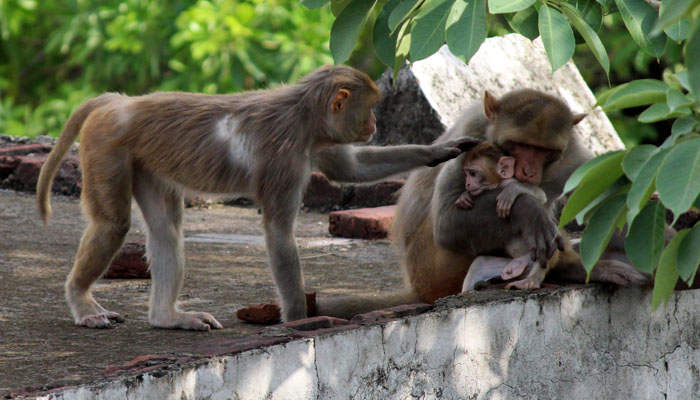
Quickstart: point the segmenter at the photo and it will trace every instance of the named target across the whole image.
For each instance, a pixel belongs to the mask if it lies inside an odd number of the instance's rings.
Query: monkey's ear
[[[339,89],[335,95],[331,103],[330,108],[331,112],[335,113],[342,112],[345,108],[347,100],[350,96],[350,91],[346,89]]]
[[[511,179],[514,175],[515,157],[502,156],[498,161],[497,166],[497,171],[500,177],[504,179]]]
[[[585,113],[581,113],[573,115],[573,119],[572,120],[574,125],[578,124],[582,119],[586,117],[587,114]]]
[[[499,105],[497,99],[486,90],[484,93],[484,112],[487,118],[493,121],[496,117]]]

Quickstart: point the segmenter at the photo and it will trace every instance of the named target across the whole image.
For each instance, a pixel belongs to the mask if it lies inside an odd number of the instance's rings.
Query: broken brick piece
[[[388,236],[395,212],[396,206],[383,206],[385,207],[365,208],[352,210],[336,211],[329,214],[329,231],[331,235],[348,238],[373,239],[382,239]]]
[[[146,279],[150,278],[149,264],[146,259],[145,255],[146,251],[144,243],[140,242],[131,242],[125,244],[112,262],[104,277],[110,279]]]
[[[243,321],[256,324],[269,325],[276,324],[281,321],[281,311],[279,306],[275,303],[259,303],[237,310],[236,314],[238,318]],[[305,293],[307,308],[307,315],[311,316],[316,314],[316,292]]]

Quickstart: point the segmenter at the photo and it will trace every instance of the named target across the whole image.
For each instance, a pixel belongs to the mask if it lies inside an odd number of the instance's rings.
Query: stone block
[[[35,144],[15,145],[6,146],[0,148],[0,156],[15,156],[20,155],[41,154],[45,154],[50,152],[52,148],[50,145],[34,143]]]
[[[329,216],[329,231],[331,235],[349,238],[372,239],[380,239],[388,237],[395,211],[395,206],[383,206],[385,207],[367,208],[332,212]]]
[[[111,279],[146,279],[150,278],[149,262],[146,259],[146,251],[144,243],[140,242],[125,243],[120,251],[112,262],[107,272],[105,273],[104,278]]]

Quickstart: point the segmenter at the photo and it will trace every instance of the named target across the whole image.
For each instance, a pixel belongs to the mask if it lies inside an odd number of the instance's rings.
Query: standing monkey
[[[349,181],[373,180],[424,165],[433,166],[455,157],[475,143],[474,139],[451,141],[426,146],[410,145],[391,147],[352,147],[348,143],[367,140],[376,128],[372,108],[381,96],[376,86],[366,74],[345,66],[321,67],[295,84],[270,90],[228,95],[209,95],[173,92],[132,97],[116,94],[105,94],[88,101],[73,113],[41,171],[37,186],[37,199],[41,216],[46,222],[50,214],[50,186],[62,159],[76,137],[81,134],[80,156],[83,175],[82,204],[89,221],[65,286],[67,300],[76,324],[96,328],[110,327],[113,323],[123,321],[119,314],[105,310],[92,296],[90,290],[92,283],[101,276],[122,244],[130,225],[130,208],[132,195],[136,200],[147,224],[148,241],[147,245],[153,279],[149,307],[149,323],[155,327],[203,330],[223,327],[212,315],[204,312],[185,312],[177,308],[176,301],[183,282],[184,262],[182,229],[183,187],[213,193],[238,193],[252,195],[261,205],[267,250],[285,321],[294,320],[307,316],[300,263],[293,233],[294,223],[313,162],[331,179]]]

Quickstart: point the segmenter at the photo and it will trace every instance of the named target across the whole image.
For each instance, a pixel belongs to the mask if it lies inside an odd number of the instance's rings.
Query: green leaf
[[[559,12],[543,3],[539,10],[538,27],[553,72],[565,64],[572,56],[574,52],[574,36],[571,27],[565,17]]]
[[[685,18],[680,19],[680,20],[664,29],[664,33],[675,42],[680,44],[683,40],[687,39],[690,32],[691,25],[689,20]]]
[[[331,10],[333,15],[337,17],[347,6],[352,0],[331,0]]]
[[[653,36],[657,35],[663,30],[681,19],[692,2],[692,0],[663,0],[659,10],[659,16],[650,33]]]
[[[673,212],[676,219],[684,212],[689,209],[700,193],[700,139],[694,139],[673,147],[659,169],[657,181],[657,189],[660,199],[664,204],[668,208]]]
[[[662,301],[667,301],[669,297],[674,290],[679,277],[679,273],[677,269],[677,260],[679,245],[687,234],[689,230],[685,229],[678,232],[666,247],[662,253],[656,274],[654,280],[654,286],[652,294],[652,309],[654,310],[660,305]]]
[[[605,111],[610,111],[618,109],[634,107],[665,101],[666,97],[666,93],[669,88],[667,84],[661,81],[652,79],[637,80],[621,85],[612,93],[608,96],[605,102],[601,105]]]
[[[622,151],[615,151],[600,155],[587,161],[576,169],[571,175],[567,181],[563,190],[563,193],[567,193],[574,189],[580,184],[582,179],[586,176],[589,170],[598,164],[612,157],[617,157]]]
[[[413,24],[411,20],[404,23],[398,33],[397,37],[396,52],[394,68],[394,79],[398,71],[405,63],[408,56],[412,40],[411,29]]]
[[[350,56],[356,43],[360,31],[375,0],[352,0],[343,10],[334,22],[331,29],[330,42],[330,50],[336,64],[340,64],[346,61]]]
[[[412,30],[412,39],[409,53],[411,61],[415,61],[426,58],[435,53],[445,42],[445,29],[447,18],[450,12],[451,2],[444,0],[424,15],[419,14],[416,18],[416,22]]]
[[[621,193],[625,194],[629,192],[631,184],[626,177],[621,177],[600,195],[588,204],[582,211],[577,214],[576,218],[577,224],[582,225],[588,222],[590,218],[597,210],[598,206],[609,198]]]
[[[566,3],[575,8],[588,26],[597,33],[602,26],[602,18],[603,14],[601,5],[593,0],[568,0]],[[584,42],[584,40],[580,34],[575,34],[576,45]]]
[[[644,123],[650,123],[672,118],[672,113],[666,102],[653,104],[649,107],[639,115],[638,120]]]
[[[693,93],[696,99],[700,99],[700,17],[695,22],[691,33],[687,42],[684,50],[687,69],[688,86],[691,93]]]
[[[513,13],[527,8],[534,4],[536,0],[488,0],[489,13],[494,14]]]
[[[310,9],[316,9],[321,7],[325,5],[330,0],[301,0],[301,4]]]
[[[414,11],[419,4],[419,0],[402,0],[393,10],[390,15],[388,21],[388,25],[391,32],[394,32],[402,22],[406,20],[410,14]]]
[[[612,155],[590,166],[581,179],[577,189],[571,195],[562,211],[559,226],[561,228],[573,219],[585,206],[602,193],[618,179],[623,173],[621,165],[625,152],[617,152]]]
[[[395,64],[395,57],[396,43],[398,32],[392,34],[388,26],[388,19],[390,14],[401,0],[390,0],[382,9],[377,18],[373,30],[373,45],[378,59],[388,67],[393,68]]]
[[[625,194],[619,194],[608,199],[603,203],[599,207],[594,213],[591,218],[581,237],[580,248],[581,257],[583,265],[589,276],[591,271],[597,262],[608,243],[617,226],[623,221],[626,209],[625,204]]]
[[[674,144],[678,138],[684,135],[691,133],[697,124],[697,120],[691,116],[687,116],[676,119],[673,124],[671,130],[672,135],[665,141],[662,147],[668,147]]]
[[[564,14],[584,39],[589,48],[602,67],[607,75],[609,75],[610,62],[605,48],[597,34],[586,22],[575,7],[567,3],[561,3],[561,9]]]
[[[630,226],[628,235],[625,241],[625,252],[635,267],[641,271],[651,274],[656,267],[664,246],[665,236],[664,238],[665,218],[666,210],[658,201],[654,201],[647,204]]]
[[[533,40],[539,36],[537,11],[533,6],[513,14],[509,14],[504,17],[512,29],[531,40]]]
[[[663,161],[668,154],[668,150],[660,150],[647,161],[643,166],[633,182],[627,197],[627,206],[628,210],[627,219],[627,223],[632,223],[642,207],[646,204],[655,188],[655,183],[658,170]]]
[[[621,15],[624,23],[633,39],[643,51],[652,56],[658,58],[663,54],[666,40],[663,36],[652,37],[650,33],[657,17],[657,13],[655,9],[644,0],[615,0]]]
[[[677,89],[670,89],[667,93],[667,103],[671,111],[675,111],[680,108],[687,107],[693,104],[693,101]]]
[[[684,88],[689,91],[691,90],[690,85],[690,80],[688,75],[688,71],[689,70],[685,69],[681,71],[680,71],[675,74],[675,76],[683,87]]]
[[[691,286],[694,281],[698,268],[700,265],[700,224],[696,224],[689,232],[685,238],[681,241],[678,252],[677,263],[677,268],[681,279]]]
[[[622,162],[622,167],[625,174],[630,181],[635,181],[644,164],[659,150],[656,146],[645,144],[634,147],[627,152]]]
[[[446,35],[447,43],[451,52],[467,63],[480,47],[481,43],[485,40],[487,32],[486,21],[486,0],[456,0],[452,6],[446,24]]]

